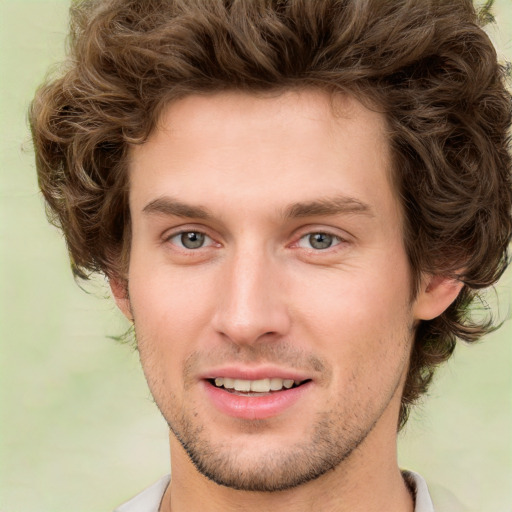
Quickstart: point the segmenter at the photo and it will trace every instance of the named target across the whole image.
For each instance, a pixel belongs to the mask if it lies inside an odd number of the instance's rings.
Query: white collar
[[[402,471],[402,474],[407,482],[411,487],[415,496],[415,507],[414,512],[435,512],[430,494],[425,480],[417,473],[410,471]]]
[[[143,491],[127,502],[115,509],[115,512],[158,512],[165,491],[170,481],[170,475],[167,475]]]

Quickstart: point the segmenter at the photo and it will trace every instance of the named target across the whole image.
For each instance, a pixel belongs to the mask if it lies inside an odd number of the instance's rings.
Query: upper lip
[[[199,375],[200,379],[212,379],[220,377],[235,379],[250,380],[259,380],[267,378],[273,378],[288,379],[298,381],[310,380],[311,376],[298,370],[282,368],[270,365],[256,367],[240,366],[226,366],[210,369]]]

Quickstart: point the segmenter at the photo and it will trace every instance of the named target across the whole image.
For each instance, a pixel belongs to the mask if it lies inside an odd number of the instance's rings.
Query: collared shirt
[[[158,512],[164,494],[170,481],[170,475],[167,475],[133,498],[114,510],[114,512]]]
[[[170,475],[167,475],[151,486],[133,498],[116,509],[114,512],[158,512],[165,491],[170,481]],[[435,509],[425,480],[419,474],[409,471],[403,471],[404,477],[414,493],[415,497],[415,507],[414,512],[456,512],[453,508],[448,509],[438,508]],[[461,508],[459,509],[461,512],[465,509]]]

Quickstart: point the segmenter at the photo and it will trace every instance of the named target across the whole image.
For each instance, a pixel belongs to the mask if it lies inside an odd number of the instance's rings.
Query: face
[[[367,109],[350,96],[333,98],[319,91],[301,91],[264,97],[232,92],[206,96],[191,96],[171,104],[146,144],[132,147],[130,165],[130,208],[132,220],[132,242],[128,278],[129,299],[117,297],[119,305],[134,322],[143,369],[156,402],[172,431],[200,472],[216,482],[238,489],[268,491],[295,487],[347,462],[388,417],[396,427],[401,388],[407,369],[416,306],[410,301],[410,273],[403,245],[400,208],[390,183],[390,159],[383,116]]]

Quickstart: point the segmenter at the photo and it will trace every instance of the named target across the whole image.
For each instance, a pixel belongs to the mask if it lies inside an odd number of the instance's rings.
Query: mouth
[[[206,379],[211,385],[234,395],[250,397],[251,396],[258,397],[270,395],[297,388],[309,382],[312,379],[301,380],[297,380],[277,378],[266,378],[254,380],[238,379],[223,377],[215,377],[217,378]]]
[[[295,370],[262,365],[258,367],[236,366],[231,365],[223,368],[212,369],[200,377],[207,402],[224,415],[246,420],[256,420],[287,416],[294,413],[303,414],[301,407],[308,407],[308,403],[314,399],[316,386],[312,376]]]

